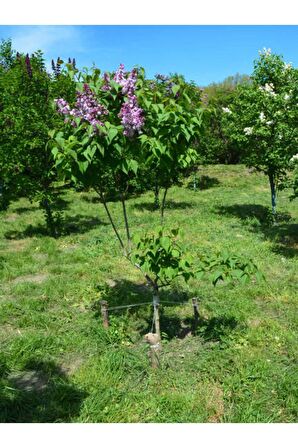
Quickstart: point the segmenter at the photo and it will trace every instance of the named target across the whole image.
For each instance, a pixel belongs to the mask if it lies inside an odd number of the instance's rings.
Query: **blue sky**
[[[204,86],[214,81],[217,82],[236,72],[250,74],[253,68],[253,61],[258,55],[258,50],[264,47],[271,48],[273,52],[283,54],[286,62],[292,62],[294,66],[298,66],[298,53],[297,49],[298,35],[298,26],[278,25],[251,25],[238,25],[234,26],[224,25],[185,25],[131,25],[65,26],[57,25],[35,26],[0,26],[0,38],[12,38],[14,49],[23,52],[32,52],[38,49],[42,49],[49,65],[51,59],[58,56],[62,58],[75,57],[79,67],[85,66],[90,67],[94,63],[103,70],[114,70],[122,61],[128,70],[135,65],[140,65],[144,67],[148,76],[152,77],[157,72],[167,74],[171,72],[177,72],[183,74],[188,81],[193,80],[199,85]]]

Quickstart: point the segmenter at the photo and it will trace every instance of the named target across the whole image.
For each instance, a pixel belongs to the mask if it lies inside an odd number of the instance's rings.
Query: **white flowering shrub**
[[[276,189],[287,177],[293,166],[291,159],[297,153],[298,139],[298,70],[293,68],[291,64],[286,64],[281,56],[274,54],[269,50],[263,49],[255,62],[252,77],[252,83],[240,86],[237,90],[236,98],[231,107],[231,113],[224,114],[225,129],[230,138],[238,143],[242,153],[242,160],[247,166],[255,168],[268,176],[271,190],[272,208],[274,215],[276,206]]]

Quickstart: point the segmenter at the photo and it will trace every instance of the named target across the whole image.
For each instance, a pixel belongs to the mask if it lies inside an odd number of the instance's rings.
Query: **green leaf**
[[[56,158],[59,153],[59,149],[57,147],[53,147],[51,151],[54,158],[55,160]]]
[[[79,169],[82,174],[84,174],[86,171],[88,167],[89,163],[88,161],[78,161],[77,164],[78,162]]]
[[[179,232],[179,228],[174,228],[176,229],[171,229],[171,232],[173,236],[177,236]]]
[[[130,162],[130,167],[131,169],[134,173],[135,174],[137,173],[138,167],[139,166],[137,161],[133,159],[131,159]]]
[[[160,243],[161,247],[163,247],[167,252],[171,246],[171,242],[170,238],[166,236],[162,236],[160,239]]]
[[[179,85],[176,85],[172,86],[172,91],[174,95],[176,95],[180,89],[180,86]]]
[[[219,270],[218,270],[214,272],[212,276],[212,282],[215,286],[217,282],[221,279],[223,279],[223,271]]]
[[[108,130],[107,134],[109,142],[110,144],[114,138],[115,138],[118,133],[118,130],[114,127],[110,127]]]

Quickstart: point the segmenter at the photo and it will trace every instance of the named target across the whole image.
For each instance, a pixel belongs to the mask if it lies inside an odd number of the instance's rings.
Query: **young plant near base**
[[[142,272],[152,290],[153,296],[154,316],[156,331],[160,339],[159,317],[158,310],[160,289],[171,286],[174,280],[180,277],[187,283],[192,277],[199,280],[206,278],[211,281],[214,286],[220,281],[233,284],[237,282],[244,283],[248,282],[253,278],[260,280],[264,278],[258,268],[252,260],[223,251],[213,255],[199,255],[197,260],[185,256],[177,241],[179,229],[173,229],[168,232],[161,228],[153,233],[148,233],[144,236],[135,239],[135,249],[132,255],[131,260]]]

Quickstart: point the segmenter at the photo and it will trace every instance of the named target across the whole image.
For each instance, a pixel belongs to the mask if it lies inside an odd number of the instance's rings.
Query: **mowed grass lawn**
[[[163,340],[160,370],[150,369],[144,334],[152,329],[152,309],[150,305],[110,312],[111,327],[108,331],[103,329],[97,301],[104,298],[113,306],[151,301],[150,295],[140,274],[121,256],[118,243],[95,193],[65,190],[62,196],[64,208],[64,229],[61,237],[54,239],[45,234],[43,217],[36,205],[22,199],[12,204],[7,212],[1,213],[0,232],[0,422],[293,422],[297,420],[298,398],[297,339],[298,203],[288,201],[289,191],[281,192],[278,197],[278,223],[272,227],[268,219],[270,197],[267,179],[240,166],[217,165],[200,168],[200,190],[191,189],[192,177],[185,181],[184,186],[170,189],[165,225],[169,228],[178,226],[183,230],[179,240],[186,253],[214,252],[223,249],[252,258],[266,277],[266,281],[232,286],[220,284],[214,288],[209,281],[191,281],[187,286],[178,281],[171,290],[163,292],[163,300],[183,302],[179,304],[164,304],[161,308],[161,325]],[[137,234],[159,224],[159,213],[152,210],[153,195],[149,192],[128,200],[128,209],[133,233]],[[198,296],[200,317],[197,331],[193,332],[193,315],[191,299]],[[121,225],[121,204],[113,201],[109,206]]]

